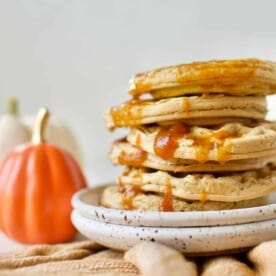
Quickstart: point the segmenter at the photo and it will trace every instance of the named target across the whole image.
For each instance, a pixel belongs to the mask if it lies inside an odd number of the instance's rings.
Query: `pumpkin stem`
[[[50,114],[47,108],[40,108],[38,112],[36,117],[32,135],[32,143],[37,145],[45,142],[44,134],[48,119],[50,115]]]
[[[18,114],[18,102],[17,98],[13,97],[11,97],[8,99],[7,108],[7,113],[15,116]]]

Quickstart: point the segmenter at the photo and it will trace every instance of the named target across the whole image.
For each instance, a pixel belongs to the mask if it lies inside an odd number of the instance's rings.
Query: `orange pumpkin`
[[[72,209],[70,200],[73,194],[78,190],[87,186],[85,178],[78,164],[69,153],[55,146],[46,143],[43,138],[43,134],[49,114],[48,110],[43,108],[39,111],[33,133],[31,144],[17,147],[11,152],[7,156],[2,162],[0,166],[0,229],[8,236],[20,242],[27,243],[54,243],[63,242],[71,239],[75,235],[76,231],[71,222],[70,217]]]

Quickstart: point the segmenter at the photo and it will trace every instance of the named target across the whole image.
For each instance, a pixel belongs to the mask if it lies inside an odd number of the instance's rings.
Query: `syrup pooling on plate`
[[[174,153],[178,146],[178,139],[187,134],[190,132],[190,128],[183,123],[178,123],[176,124],[162,127],[155,138],[154,143],[154,153],[164,159],[169,159],[173,157]]]

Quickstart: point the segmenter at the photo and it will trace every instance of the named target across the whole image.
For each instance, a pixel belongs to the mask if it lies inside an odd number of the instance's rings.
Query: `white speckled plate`
[[[166,227],[201,226],[230,225],[276,219],[276,198],[275,194],[270,197],[269,204],[264,206],[240,209],[217,211],[167,212],[161,212],[129,211],[106,208],[99,206],[99,198],[104,186],[103,187],[93,188],[87,188],[80,191],[75,194],[72,199],[73,208],[85,217],[95,220],[105,222],[124,225],[143,226]]]
[[[276,219],[244,224],[235,225],[204,227],[178,227],[174,228],[158,227],[140,227],[114,224],[93,220],[85,217],[75,210],[72,214],[72,221],[76,228],[85,236],[98,243],[108,247],[120,250],[127,250],[139,242],[144,240],[163,243],[176,249],[188,255],[211,255],[233,252],[239,252],[254,246],[263,241],[276,239]]]

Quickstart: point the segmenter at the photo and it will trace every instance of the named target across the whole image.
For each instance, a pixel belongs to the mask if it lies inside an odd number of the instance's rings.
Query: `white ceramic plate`
[[[268,220],[276,218],[276,197],[275,195],[271,197],[268,205],[257,207],[219,211],[200,211],[178,212],[161,212],[129,211],[106,208],[99,206],[99,197],[104,187],[100,187],[96,188],[87,188],[80,191],[75,194],[72,199],[72,203],[74,208],[85,217],[95,220],[105,222],[124,225],[143,226],[166,227],[198,226],[230,225],[253,222]]]
[[[179,227],[175,228],[157,227],[142,227],[121,225],[92,220],[81,215],[77,210],[72,211],[72,221],[76,228],[85,236],[98,243],[108,247],[120,250],[127,250],[139,242],[144,240],[163,243],[176,249],[188,255],[204,255],[217,254],[241,251],[254,246],[263,241],[276,239],[276,219],[245,224],[221,226],[203,227]]]

